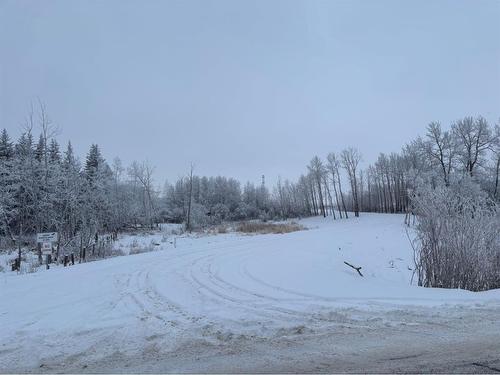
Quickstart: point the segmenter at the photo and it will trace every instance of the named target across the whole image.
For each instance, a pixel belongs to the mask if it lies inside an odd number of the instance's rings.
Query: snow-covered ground
[[[476,293],[459,290],[428,289],[410,285],[413,254],[400,215],[363,214],[360,218],[334,221],[330,218],[311,218],[300,221],[310,229],[289,234],[245,235],[232,233],[207,236],[178,238],[174,249],[173,234],[122,238],[116,245],[130,248],[132,244],[149,244],[159,250],[150,252],[22,275],[9,272],[0,274],[0,372],[148,372],[200,372],[367,371],[416,370],[490,371],[500,364],[500,290]],[[344,260],[362,268],[363,278],[345,264]],[[448,351],[458,356],[458,363]]]

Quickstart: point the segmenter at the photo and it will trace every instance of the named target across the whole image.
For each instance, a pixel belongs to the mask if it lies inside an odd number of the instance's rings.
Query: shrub
[[[223,234],[228,233],[228,229],[227,226],[223,225],[219,225],[217,228],[217,233],[219,234]]]
[[[155,246],[153,242],[150,243],[150,244],[142,246],[133,246],[130,248],[129,255],[133,255],[138,254],[150,252],[155,250]]]
[[[456,288],[466,289],[474,291],[486,290],[500,287],[500,211],[495,203],[489,200],[485,194],[469,177],[448,186],[428,187],[421,187],[413,199],[418,220],[416,230],[418,244],[415,248],[415,256],[416,272],[419,285],[429,287]]]

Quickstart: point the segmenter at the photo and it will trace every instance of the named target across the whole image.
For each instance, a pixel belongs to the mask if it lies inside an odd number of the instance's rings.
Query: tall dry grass
[[[236,231],[250,234],[254,233],[263,234],[283,234],[303,230],[306,228],[301,225],[295,222],[287,223],[274,223],[252,222],[240,222],[236,227]]]

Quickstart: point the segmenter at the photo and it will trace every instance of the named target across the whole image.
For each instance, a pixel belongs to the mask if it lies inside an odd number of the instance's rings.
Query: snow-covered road
[[[473,371],[498,367],[500,340],[500,292],[472,293],[464,291],[427,289],[409,285],[412,272],[412,253],[400,215],[366,215],[358,219],[334,222],[330,219],[315,218],[302,221],[311,229],[284,235],[260,235],[250,236],[230,234],[178,239],[176,248],[167,242],[157,251],[24,275],[4,274],[0,276],[0,371],[5,372],[83,372],[153,372],[324,371],[383,371],[414,368],[421,360],[433,369]],[[363,267],[364,278],[345,265],[344,260]],[[461,362],[459,367],[453,365],[452,351]],[[440,354],[448,356],[439,363]]]

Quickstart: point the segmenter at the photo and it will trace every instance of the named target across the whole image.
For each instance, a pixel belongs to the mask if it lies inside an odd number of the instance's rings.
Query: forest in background
[[[154,166],[147,162],[134,162],[125,168],[118,157],[110,162],[105,160],[97,144],[92,144],[83,162],[73,151],[71,142],[61,148],[56,138],[57,133],[48,116],[45,106],[40,104],[29,113],[20,138],[14,142],[4,128],[0,136],[0,249],[33,245],[35,233],[52,231],[60,233],[56,252],[82,254],[101,236],[138,228],[153,228],[160,222],[184,223],[187,231],[225,222],[254,219],[269,220],[318,215],[329,216],[333,219],[347,219],[352,212],[356,217],[361,212],[404,213],[417,215],[417,241],[413,242],[418,283],[425,286],[454,287],[476,290],[500,287],[499,199],[500,145],[500,124],[491,125],[482,117],[465,117],[446,127],[437,122],[430,123],[424,131],[424,135],[404,145],[399,153],[380,154],[377,160],[366,168],[361,168],[362,156],[358,149],[349,147],[339,152],[330,152],[324,160],[315,155],[297,181],[279,179],[272,189],[267,188],[263,175],[261,184],[241,183],[234,178],[197,176],[193,165],[187,174],[173,183],[165,183],[164,189],[157,189],[154,180]]]

